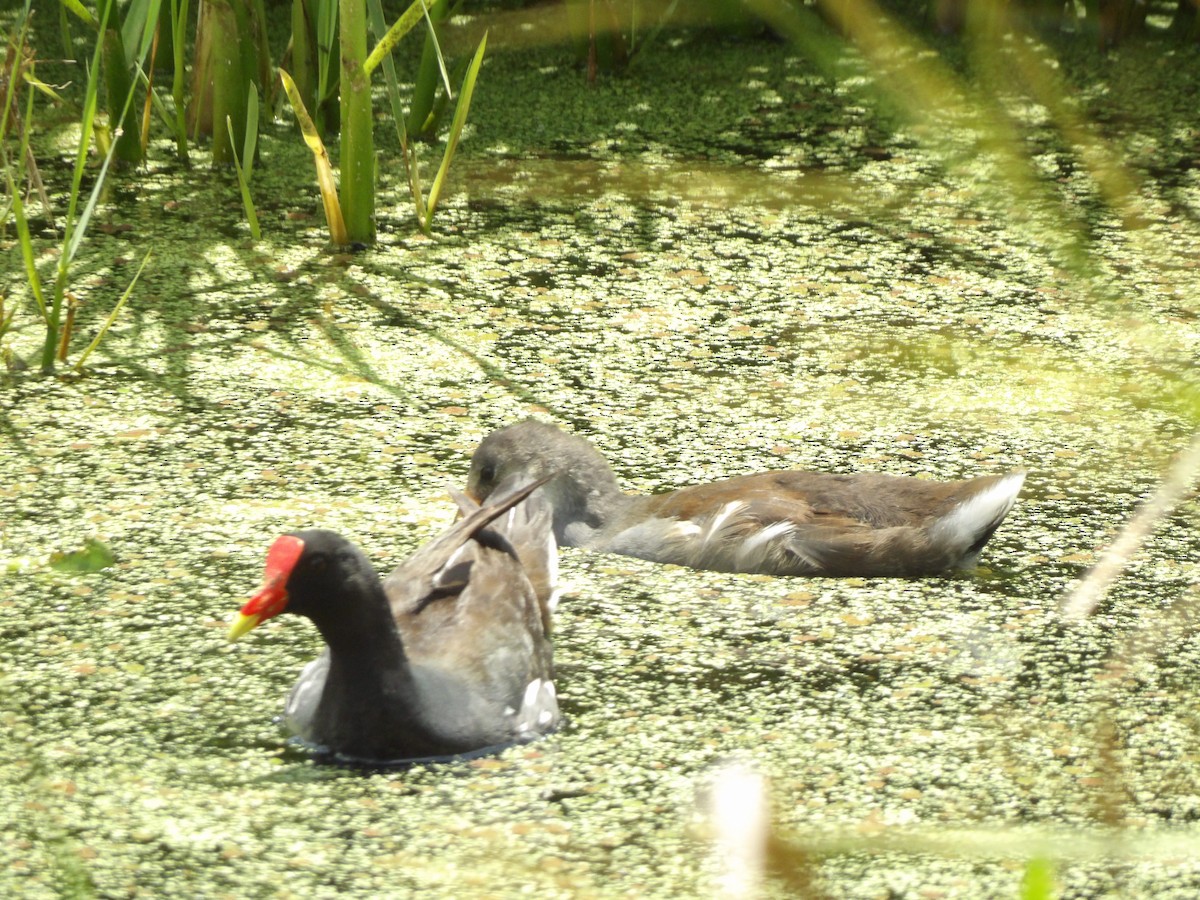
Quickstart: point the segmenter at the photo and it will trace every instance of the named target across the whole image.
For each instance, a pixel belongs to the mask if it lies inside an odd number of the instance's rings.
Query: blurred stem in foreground
[[[1087,574],[1062,604],[1062,614],[1068,619],[1083,619],[1093,613],[1109,589],[1156,526],[1186,495],[1200,471],[1200,432],[1197,432],[1188,448],[1175,460],[1166,477],[1154,494],[1138,511],[1104,553],[1099,561]]]

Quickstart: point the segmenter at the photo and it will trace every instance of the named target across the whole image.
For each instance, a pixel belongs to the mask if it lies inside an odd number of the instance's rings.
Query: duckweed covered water
[[[282,178],[309,162],[286,128],[264,141],[265,244],[224,237],[239,215],[233,182],[164,170],[107,210],[80,269],[89,326],[123,287],[130,260],[152,243],[159,260],[84,378],[10,375],[0,416],[0,557],[40,559],[99,537],[115,552],[115,565],[91,576],[35,568],[0,580],[5,841],[0,846],[0,890],[18,896],[516,896],[701,896],[713,883],[695,799],[720,760],[743,753],[769,776],[777,826],[791,836],[950,834],[960,828],[1043,834],[1065,896],[1193,896],[1200,888],[1200,859],[1186,852],[1076,859],[1062,836],[1120,825],[1165,841],[1194,834],[1200,808],[1195,620],[1162,618],[1197,582],[1199,512],[1193,499],[1165,521],[1093,620],[1064,624],[1059,601],[1157,481],[1195,426],[1197,181],[1145,178],[1142,231],[1122,231],[1078,172],[1059,172],[1061,204],[1087,207],[1090,255],[1080,267],[987,201],[978,166],[946,171],[845,81],[830,84],[783,45],[730,46],[692,38],[657,49],[634,75],[587,88],[564,56],[492,57],[458,180],[433,240],[413,236],[402,190],[382,211],[380,246],[349,257],[321,247],[318,201]],[[272,722],[290,682],[320,645],[305,622],[274,621],[237,646],[223,640],[228,617],[259,579],[263,552],[277,532],[314,524],[347,532],[385,570],[452,519],[446,485],[462,485],[470,452],[485,432],[533,411],[591,436],[629,489],[650,490],[771,467],[874,470],[948,478],[1028,467],[1024,495],[973,575],[924,580],[780,579],[693,572],[566,550],[556,649],[565,728],[547,740],[467,763],[370,773],[313,765]],[[818,885],[831,897],[1016,897],[1027,855],[836,852],[813,863]],[[1133,48],[1098,70],[1112,79],[1104,137],[1120,150],[1156,144],[1135,166],[1196,154],[1197,111],[1148,114],[1118,77],[1154,53]],[[1052,171],[1065,158],[1050,126],[1029,123]],[[853,190],[834,201],[803,181],[820,172]],[[38,337],[27,316],[10,345],[27,355]],[[1101,77],[1085,59],[1071,74],[1093,89]],[[1162,139],[1171,127],[1192,137],[1181,147]],[[867,203],[903,188],[904,203]]]

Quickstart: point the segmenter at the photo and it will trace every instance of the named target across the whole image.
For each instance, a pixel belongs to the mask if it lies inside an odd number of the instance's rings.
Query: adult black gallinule
[[[290,729],[305,740],[345,760],[370,763],[459,755],[532,739],[554,729],[560,719],[552,676],[550,616],[556,596],[557,561],[550,507],[538,496],[529,497],[539,481],[512,492],[503,485],[484,506],[456,496],[464,515],[450,529],[417,551],[382,582],[364,554],[344,537],[329,531],[309,530],[279,537],[268,551],[264,585],[244,606],[229,630],[232,641],[279,612],[297,613],[311,619],[327,643],[327,651],[305,668],[286,700],[285,718]]]
[[[703,569],[783,575],[832,576],[917,576],[974,566],[981,550],[1012,507],[1026,474],[1021,471],[948,483],[879,474],[844,475],[786,470],[741,476],[651,496],[623,494],[607,462],[587,441],[531,418],[488,434],[473,455],[466,491],[478,499],[487,498],[498,484],[515,477],[552,479],[541,489],[554,509],[554,531],[559,543]]]

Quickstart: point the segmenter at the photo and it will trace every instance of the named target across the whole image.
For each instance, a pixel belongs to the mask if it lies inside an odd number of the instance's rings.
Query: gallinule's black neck
[[[605,460],[587,441],[532,418],[495,431],[485,438],[473,455],[466,490],[477,499],[489,496],[497,485],[511,478],[552,478],[541,491],[554,509],[554,530],[559,543],[703,569],[783,575],[836,576],[913,576],[975,566],[980,551],[1011,509],[1025,477],[1022,471],[949,482],[869,473],[850,475],[789,471],[747,475],[650,496],[623,494]]]
[[[325,653],[307,666],[288,697],[285,713],[290,728],[306,740],[344,758],[364,762],[385,762],[468,753],[534,738],[555,728],[558,718],[549,636],[550,613],[555,599],[556,560],[549,507],[539,497],[528,497],[536,482],[514,492],[503,488],[484,507],[460,498],[465,517],[402,564],[382,583],[364,554],[341,535],[318,529],[278,537],[268,553],[264,587],[245,605],[230,631],[231,640],[283,611],[312,619],[328,646]]]

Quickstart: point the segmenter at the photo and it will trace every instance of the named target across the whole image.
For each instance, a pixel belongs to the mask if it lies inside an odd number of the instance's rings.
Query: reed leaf
[[[440,46],[435,23],[443,21],[449,14],[448,0],[436,0],[431,9],[427,9],[425,17],[428,25],[428,29],[409,102],[409,111],[405,126],[408,134],[416,136],[436,128],[435,100],[439,81],[445,85],[446,96],[452,95],[451,81]]]
[[[188,154],[185,94],[186,67],[185,62],[186,34],[189,10],[189,0],[171,0],[171,14],[173,65],[172,96],[175,108],[175,122],[173,130],[176,138],[176,155],[180,162],[187,164],[189,160]]]
[[[364,70],[369,76],[396,45],[422,18],[425,14],[425,7],[424,0],[415,0],[377,43],[363,64]]]
[[[335,0],[317,0],[316,47],[318,62],[318,80],[314,102],[320,107],[324,105],[333,88],[331,84],[335,70],[334,62],[338,59],[335,50],[338,44],[337,37],[339,2]]]
[[[313,154],[317,173],[317,177],[331,239],[336,245],[349,243],[338,196],[336,181],[327,151],[291,76],[282,67],[279,71],[281,82],[294,110],[304,140]]]
[[[384,53],[381,60],[384,68],[386,88],[389,101],[392,111],[392,117],[396,125],[401,144],[403,144],[404,122],[402,103],[399,91],[399,84],[395,69],[394,61],[389,53]],[[381,0],[368,0],[368,7],[371,29],[376,34],[382,34],[386,33],[387,28],[382,9]]]
[[[40,276],[36,267],[36,260],[31,237],[20,194],[19,186],[14,182],[11,172],[6,169],[5,173],[9,189],[22,257],[28,280],[29,286],[44,322],[49,324],[50,316],[45,299]]]
[[[138,67],[137,72],[138,80],[146,90],[154,109],[162,121],[175,136],[176,127],[184,127],[184,139],[186,140],[186,127],[173,117],[173,113],[167,107],[159,93],[154,87],[149,75],[144,69]]]
[[[115,150],[115,142],[109,145],[100,171],[95,181],[93,192],[82,213],[76,218],[83,176],[95,127],[95,119],[98,102],[101,62],[105,42],[102,38],[108,27],[109,14],[114,4],[106,1],[103,5],[98,31],[101,36],[96,42],[85,88],[85,99],[65,220],[62,251],[59,256],[54,286],[48,303],[44,303],[46,328],[40,368],[46,375],[54,370],[56,352],[60,345],[60,319],[70,266],[78,249],[96,203]],[[131,100],[133,95],[131,90],[126,100]]]
[[[233,155],[233,162],[252,238],[256,241],[261,240],[261,230],[249,186],[252,173],[253,161],[256,143],[258,104],[257,91],[252,83],[249,88],[247,108],[247,130],[241,161],[235,151]],[[232,119],[227,117],[226,121],[231,143],[235,140]]]
[[[93,187],[66,244],[63,255],[60,261],[60,269],[65,269],[74,259],[99,200],[106,177],[117,148],[117,144],[114,140],[110,145],[94,182]]]
[[[485,32],[465,76],[453,117],[447,142],[440,167],[432,183],[426,204],[427,210],[425,220],[422,224],[423,229],[428,232],[434,211],[445,183],[450,164],[460,139],[465,124],[477,77],[486,50],[487,32]]]
[[[252,82],[248,88],[247,107],[247,128],[243,150],[242,163],[246,173],[245,177],[248,184],[252,179],[253,169],[256,153],[258,124],[259,120],[259,102],[258,91]]]
[[[428,25],[428,36],[434,48],[438,67],[443,83],[448,94],[452,94],[452,88],[449,74],[446,67],[444,57],[440,46],[434,21],[431,17],[428,6],[423,6],[424,17]],[[448,0],[441,0],[440,21],[445,18]]]
[[[162,0],[130,0],[125,12],[124,20],[121,26],[121,35],[123,44],[126,50],[126,64],[143,63],[154,41]]]
[[[244,209],[252,237],[256,241],[261,240],[261,232],[259,223],[249,187],[248,178],[239,159],[238,154],[234,153],[232,158],[243,202]],[[228,115],[226,121],[231,143],[235,140],[232,119]]]
[[[89,10],[86,9],[79,0],[60,0],[61,6],[74,14],[91,27],[97,27],[97,22]]]
[[[415,154],[410,149],[394,61],[389,53],[382,57],[387,93],[392,112],[392,119],[396,126],[398,141],[404,157],[410,190],[414,200],[418,222],[423,223],[425,219],[425,209]],[[387,27],[380,0],[367,0],[372,30],[377,34],[385,33]]]
[[[97,347],[126,303],[138,281],[151,256],[152,251],[147,251],[138,269],[130,283],[117,302],[102,326],[87,348],[83,352],[74,367],[75,371],[79,372],[86,360]]]

